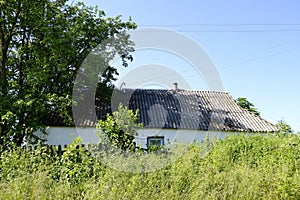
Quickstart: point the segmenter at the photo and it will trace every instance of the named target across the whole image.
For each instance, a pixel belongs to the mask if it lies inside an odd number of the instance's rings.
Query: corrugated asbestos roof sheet
[[[205,91],[176,90],[139,89],[135,90],[126,89],[122,91],[116,91],[112,99],[113,104],[117,104],[120,102],[125,105],[134,110],[139,109],[139,122],[143,123],[145,128],[161,128],[184,129],[206,130],[223,131],[236,131],[259,132],[271,132],[276,131],[276,127],[262,118],[251,113],[244,109],[240,108],[229,94],[225,92]]]
[[[122,90],[115,90],[112,97],[112,110],[116,110],[120,102],[121,103],[133,110],[139,110],[139,122],[143,123],[145,128],[189,129],[198,130],[227,131],[258,132],[272,132],[276,131],[276,127],[272,124],[258,116],[251,113],[244,109],[240,108],[229,94],[225,92],[205,91],[175,90],[141,89],[134,90],[132,89],[124,89]],[[97,119],[93,119],[84,116],[92,116],[90,112],[83,111],[84,109],[83,105],[80,105],[81,119],[75,124],[83,126],[95,126]],[[98,119],[103,119],[107,113],[111,111],[111,107],[96,100],[96,114]]]

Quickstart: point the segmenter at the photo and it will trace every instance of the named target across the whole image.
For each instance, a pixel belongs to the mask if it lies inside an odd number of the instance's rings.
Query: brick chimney
[[[173,83],[174,87],[174,90],[177,91],[179,90],[178,85],[178,83],[176,82]]]

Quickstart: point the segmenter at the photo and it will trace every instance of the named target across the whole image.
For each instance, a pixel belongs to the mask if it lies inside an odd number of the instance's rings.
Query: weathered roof
[[[76,124],[82,126],[95,126],[97,122],[96,115],[98,119],[104,119],[107,113],[116,110],[120,102],[121,103],[134,111],[139,109],[139,122],[144,124],[144,128],[190,129],[197,130],[253,132],[272,132],[276,131],[276,127],[269,122],[261,118],[238,106],[230,95],[226,92],[204,91],[180,90],[141,89],[125,89],[121,90],[115,90],[112,97],[112,106],[108,105],[96,100],[95,103],[96,109],[91,111],[86,110],[86,104],[80,105],[78,110],[80,117]],[[88,104],[91,105],[93,101]]]
[[[226,92],[204,91],[180,90],[168,90],[146,89],[140,89],[134,90],[130,89],[126,89],[121,91],[115,91],[112,100],[115,107],[120,102],[133,110],[139,109],[139,122],[143,123],[145,128],[160,128],[183,129],[205,130],[224,131],[262,132],[272,132],[276,131],[276,127],[269,122],[261,118],[238,106],[230,95]]]

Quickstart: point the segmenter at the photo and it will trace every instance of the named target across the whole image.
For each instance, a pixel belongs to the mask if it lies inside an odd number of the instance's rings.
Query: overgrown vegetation
[[[290,125],[282,119],[283,120],[279,120],[276,124],[276,126],[279,132],[283,134],[289,134],[293,133],[293,131]]]
[[[100,139],[100,141],[104,142],[109,143],[115,147],[124,150],[134,151],[136,146],[134,142],[135,136],[138,136],[137,129],[142,127],[142,124],[137,124],[138,118],[138,110],[134,112],[125,107],[120,104],[117,111],[113,112],[112,115],[108,114],[106,120],[99,120],[99,121],[96,127],[96,131]]]
[[[78,147],[78,141],[74,141],[61,155],[51,152],[44,147],[40,147],[36,151],[31,152],[15,148],[1,153],[0,176],[0,199],[300,199],[300,135],[259,135],[257,136],[230,136],[223,140],[217,140],[210,146],[211,150],[204,158],[203,149],[208,146],[204,144],[193,144],[178,160],[164,168],[151,173],[127,173],[112,169],[103,164],[82,147]]]

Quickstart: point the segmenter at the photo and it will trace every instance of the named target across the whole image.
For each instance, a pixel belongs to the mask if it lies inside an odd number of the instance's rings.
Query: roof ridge
[[[147,88],[127,88],[117,89],[119,88],[115,89],[119,91],[126,90],[134,90],[149,91],[175,91],[174,89],[161,89],[149,88],[151,89]],[[207,92],[218,93],[222,93],[231,94],[227,91],[222,91],[210,90],[206,90],[190,89],[178,89],[177,91],[181,91],[196,92]]]

